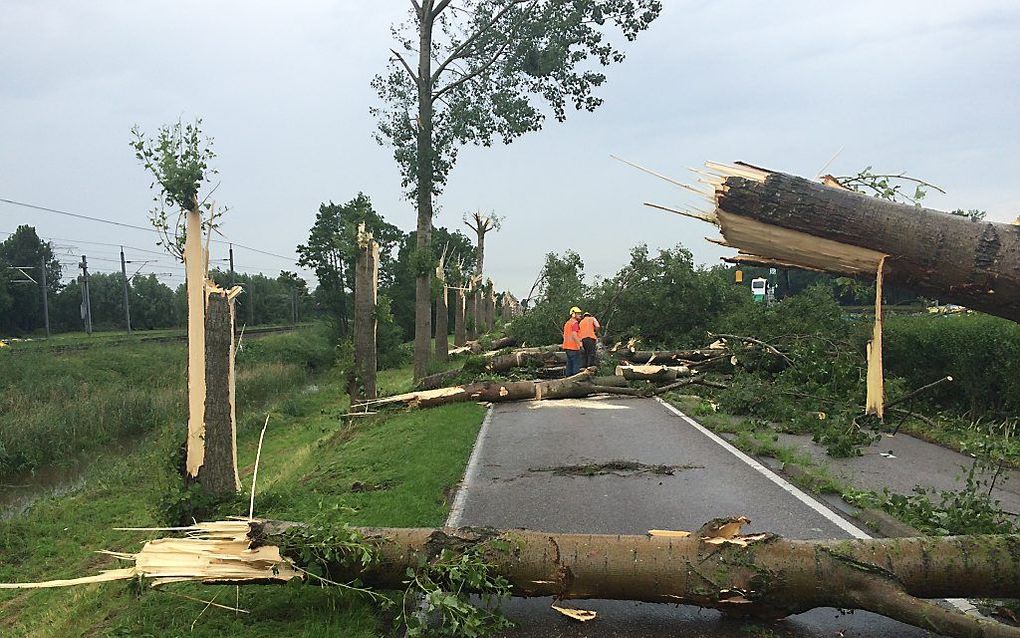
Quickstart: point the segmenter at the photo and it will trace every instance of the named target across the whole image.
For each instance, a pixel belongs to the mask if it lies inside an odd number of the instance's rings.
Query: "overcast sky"
[[[506,147],[465,150],[453,171],[434,223],[461,229],[461,213],[479,208],[507,216],[503,230],[487,239],[487,265],[496,284],[525,296],[547,252],[574,249],[582,255],[589,275],[610,275],[626,261],[629,248],[643,242],[654,248],[683,243],[703,264],[715,264],[724,250],[703,240],[714,227],[644,207],[641,202],[680,203],[688,200],[672,186],[608,158],[611,152],[678,177],[707,160],[740,160],[813,178],[838,151],[827,173],[848,174],[870,165],[878,171],[905,171],[943,186],[949,194],[929,197],[932,208],[985,208],[991,220],[1012,221],[1020,211],[1020,2],[866,1],[847,3],[666,0],[662,17],[628,49],[625,63],[609,68],[603,107],[594,113],[575,113]],[[0,0],[0,197],[145,226],[151,199],[148,180],[128,145],[132,124],[149,131],[177,119],[199,116],[215,141],[222,184],[214,197],[232,208],[222,230],[233,241],[290,257],[305,238],[321,201],[347,201],[363,190],[387,219],[409,231],[414,225],[414,209],[402,196],[391,150],[375,144],[369,107],[377,103],[368,81],[385,67],[390,40],[389,25],[406,13],[406,0],[257,2]],[[87,252],[96,270],[113,269],[117,248],[85,244],[85,240],[154,249],[154,235],[0,204],[0,233],[27,222],[76,253]],[[285,259],[237,250],[238,270],[271,272],[295,268]],[[147,271],[177,273],[168,283],[182,282],[181,270],[154,264]]]

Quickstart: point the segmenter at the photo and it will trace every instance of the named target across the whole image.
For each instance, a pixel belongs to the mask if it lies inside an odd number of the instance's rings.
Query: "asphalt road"
[[[540,529],[546,531],[641,534],[650,529],[697,529],[706,521],[720,516],[745,515],[753,521],[745,531],[772,531],[791,538],[849,538],[854,528],[793,486],[772,480],[661,404],[649,399],[613,398],[496,404],[476,443],[466,481],[451,512],[451,524]],[[926,632],[865,612],[843,613],[834,609],[818,609],[766,625],[727,618],[715,611],[692,607],[616,601],[570,601],[571,606],[599,611],[597,619],[583,624],[567,619],[549,608],[550,598],[529,600],[515,599],[503,605],[503,611],[518,625],[505,636],[522,637],[607,637],[728,636],[746,638],[757,636],[925,636]],[[615,461],[681,466],[672,475],[620,470],[590,477],[589,472],[563,473],[563,467]]]

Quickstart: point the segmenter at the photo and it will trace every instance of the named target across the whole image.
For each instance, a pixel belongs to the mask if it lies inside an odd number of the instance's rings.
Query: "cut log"
[[[679,376],[683,376],[691,374],[691,370],[686,366],[646,365],[634,365],[632,366],[617,366],[615,371],[616,375],[630,381],[636,380],[657,382],[672,381],[676,380]]]
[[[883,255],[887,256],[883,271],[886,283],[905,287],[926,296],[1020,322],[1020,226],[986,221],[976,221],[935,210],[896,203],[739,163],[735,166],[708,164],[715,173],[713,201],[716,208],[711,220],[718,225],[727,245],[738,249],[740,253],[729,261],[785,265],[852,275],[874,276]]]
[[[420,390],[432,390],[448,386],[464,371],[461,367],[433,374],[422,379],[414,386]]]
[[[365,566],[346,544],[334,551],[307,552],[309,544],[333,542],[332,530],[276,521],[225,521],[202,523],[184,529],[188,539],[165,538],[149,541],[138,554],[113,554],[135,564],[84,578],[39,583],[3,584],[0,588],[58,587],[147,576],[160,585],[184,581],[230,584],[284,582],[325,571],[334,583],[357,580],[382,590],[403,588],[408,576],[441,556],[473,554],[489,565],[488,575],[506,578],[517,597],[551,596],[561,600],[591,598],[695,605],[747,616],[778,618],[820,607],[867,610],[940,634],[970,638],[1018,638],[1020,629],[939,606],[930,600],[953,597],[1020,598],[1020,536],[919,537],[857,540],[790,540],[766,533],[741,535],[746,517],[713,520],[695,532],[653,530],[643,535],[565,534],[524,530],[359,528],[357,533],[371,549],[374,558]],[[310,556],[328,556],[327,563],[308,564]]]
[[[610,352],[621,360],[642,364],[669,365],[690,365],[717,357],[726,350],[723,349],[708,348],[685,350],[665,351],[634,350],[627,348],[619,348]]]
[[[542,351],[536,352],[523,349],[504,355],[498,355],[489,359],[486,369],[492,372],[506,372],[517,367],[532,366],[554,366],[566,364],[566,353],[562,351]]]
[[[501,402],[525,400],[547,400],[565,398],[579,398],[589,396],[596,393],[591,382],[594,373],[586,370],[567,378],[543,381],[526,380],[522,381],[484,381],[462,385],[389,396],[370,401],[357,402],[357,406],[375,408],[390,405],[405,405],[409,407],[428,407],[460,402]]]

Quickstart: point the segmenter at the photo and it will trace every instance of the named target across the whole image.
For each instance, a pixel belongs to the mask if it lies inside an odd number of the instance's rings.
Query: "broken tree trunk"
[[[476,340],[479,336],[480,320],[478,312],[479,306],[479,294],[477,288],[472,287],[468,293],[465,317],[466,327],[466,336],[468,341]]]
[[[84,578],[41,583],[3,584],[0,588],[56,587],[124,579],[151,578],[155,586],[184,580],[226,584],[284,582],[325,570],[332,582],[359,581],[380,589],[403,589],[408,577],[446,552],[461,555],[471,551],[488,565],[488,576],[507,578],[516,597],[550,596],[559,599],[611,599],[693,605],[764,618],[778,618],[820,607],[868,610],[940,634],[970,638],[1018,638],[1020,629],[942,607],[928,599],[959,597],[1020,598],[1020,535],[898,538],[857,540],[787,540],[771,534],[740,535],[747,518],[715,519],[694,533],[654,530],[642,535],[565,534],[524,530],[355,528],[372,550],[373,559],[364,566],[342,536],[343,545],[332,552],[330,531],[287,522],[231,520],[197,524],[185,529],[188,539],[166,538],[147,542],[138,554],[114,554],[135,565]],[[307,545],[326,541],[328,551],[307,552]],[[328,563],[308,564],[308,556],[329,556]]]
[[[208,254],[202,245],[202,221],[198,205],[186,214],[186,240],[184,252],[188,306],[188,425],[185,476],[186,483],[196,482],[211,494],[224,495],[236,492],[240,486],[236,463],[236,426],[234,360],[234,316],[233,301],[241,288],[224,291],[207,279]]]
[[[357,242],[358,248],[355,277],[354,350],[355,362],[359,379],[363,390],[362,398],[373,399],[377,396],[376,383],[377,361],[377,318],[378,270],[379,248],[371,233],[366,232],[363,223],[358,228]]]
[[[484,302],[484,322],[486,332],[492,332],[495,325],[495,302],[494,291],[490,282],[489,287],[485,295]]]
[[[611,392],[611,386],[606,386],[596,389],[592,382],[593,372],[584,371],[571,377],[544,381],[527,380],[523,381],[484,381],[449,387],[420,391],[380,398],[373,401],[358,402],[359,407],[373,408],[401,404],[411,407],[422,408],[461,402],[502,402],[526,400],[546,400],[568,398],[580,398],[603,392]]]
[[[449,341],[448,318],[448,308],[447,303],[449,291],[445,281],[440,280],[441,285],[437,297],[435,307],[436,316],[435,327],[435,357],[438,362],[444,362],[448,359]]]
[[[466,302],[463,288],[459,287],[455,288],[454,305],[454,317],[455,321],[454,338],[454,345],[458,347],[464,346],[467,341],[466,320]]]
[[[197,481],[207,491],[213,494],[224,495],[237,492],[240,488],[237,464],[234,350],[234,298],[240,290],[226,291],[207,281],[206,289],[205,328],[205,369],[204,434],[202,438],[203,462],[197,473]]]
[[[934,210],[891,202],[797,177],[741,164],[734,166],[709,163],[715,210],[711,215],[693,215],[719,225],[726,244],[741,251],[732,261],[787,267],[798,267],[844,274],[874,276],[883,255],[887,256],[883,271],[886,283],[907,287],[923,295],[1020,322],[1020,226],[968,219]]]

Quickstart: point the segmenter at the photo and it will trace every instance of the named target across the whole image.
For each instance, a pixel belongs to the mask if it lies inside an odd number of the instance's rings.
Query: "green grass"
[[[276,396],[262,453],[255,515],[300,521],[339,504],[357,509],[344,519],[352,524],[383,526],[439,526],[446,517],[449,492],[461,477],[485,408],[471,403],[352,420],[342,418],[349,406],[340,381],[325,373],[316,378],[317,388]],[[19,638],[104,636],[165,637],[255,636],[260,637],[376,636],[387,632],[388,619],[368,603],[313,585],[221,587],[192,584],[169,586],[163,591],[138,588],[125,582],[61,589],[0,593],[0,635]],[[170,467],[182,427],[164,424],[150,432],[130,456],[116,457],[92,471],[83,487],[70,494],[37,502],[25,516],[0,523],[0,581],[26,581],[79,576],[117,566],[117,560],[91,552],[97,549],[133,551],[153,533],[117,531],[113,527],[160,525],[155,504],[178,481]],[[249,409],[239,421],[238,451],[244,491],[250,488],[258,434],[267,412]],[[404,391],[411,385],[410,369],[381,371],[378,382],[384,392]],[[250,614],[239,614],[198,603],[183,596],[234,606],[236,602]],[[383,488],[370,491],[351,491],[356,482]]]
[[[70,462],[93,451],[126,442],[167,423],[185,420],[185,345],[125,343],[68,352],[29,351],[13,356],[0,354],[4,359],[0,368],[0,479],[46,466]],[[237,401],[240,412],[306,385],[312,373],[329,365],[334,354],[323,329],[312,328],[293,333],[273,335],[248,343],[237,359]]]
[[[702,424],[715,432],[737,435],[729,440],[735,447],[754,456],[774,458],[783,463],[783,470],[789,480],[807,491],[824,494],[845,494],[849,486],[833,473],[826,464],[817,462],[808,454],[793,447],[778,443],[778,436],[773,428],[756,421],[727,414],[716,410],[709,401],[688,395],[680,396],[668,393],[665,398],[682,410],[693,416]]]

